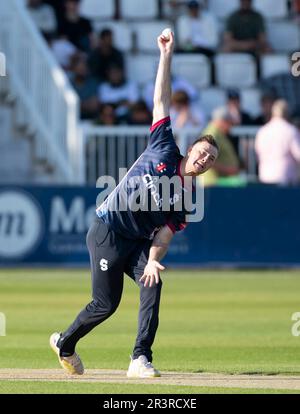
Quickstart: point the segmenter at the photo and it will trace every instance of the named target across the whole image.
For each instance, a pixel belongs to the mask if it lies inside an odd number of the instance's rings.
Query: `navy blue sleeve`
[[[187,224],[185,220],[185,213],[179,212],[174,212],[169,219],[167,223],[167,225],[173,233],[183,230],[187,227]]]
[[[152,125],[150,129],[150,135],[148,147],[152,150],[161,152],[172,151],[179,151],[174,138],[172,131],[170,117],[167,117],[163,119]]]

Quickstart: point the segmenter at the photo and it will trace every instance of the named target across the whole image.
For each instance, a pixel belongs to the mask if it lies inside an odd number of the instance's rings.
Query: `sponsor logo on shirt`
[[[166,163],[162,162],[161,161],[158,165],[157,163],[156,170],[159,174],[160,173],[166,172],[167,167]]]
[[[164,199],[160,195],[158,190],[158,186],[155,183],[159,182],[157,177],[153,177],[149,174],[147,174],[143,176],[143,180],[145,184],[147,189],[151,191],[150,192],[157,207],[160,208],[162,207]],[[168,206],[176,204],[182,197],[182,195],[177,193],[173,193],[175,194],[169,198],[168,201]]]

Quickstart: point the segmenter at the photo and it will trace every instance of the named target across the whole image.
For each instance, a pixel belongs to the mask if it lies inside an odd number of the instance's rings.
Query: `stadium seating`
[[[285,18],[288,13],[287,0],[254,0],[253,4],[253,8],[261,13],[268,19]],[[223,19],[227,18],[229,14],[238,9],[239,7],[239,0],[209,0],[209,7],[210,11],[214,13],[218,18]]]
[[[153,21],[151,22],[136,23],[132,24],[133,30],[136,34],[137,48],[140,52],[157,52],[158,49],[157,44],[157,36],[167,27],[173,28],[169,21]]]
[[[115,14],[115,0],[82,0],[81,7],[81,14],[85,17],[93,19],[113,19]]]
[[[280,22],[276,22],[268,23],[267,27],[268,37],[270,43],[274,50],[280,52],[285,52],[295,51],[300,49],[300,30],[299,25],[290,21],[284,21]]]
[[[177,75],[185,78],[198,88],[201,88],[210,86],[211,80],[211,70],[210,63],[209,59],[205,56],[200,54],[175,54],[173,60],[173,73]]]
[[[149,82],[154,81],[155,76],[158,63],[158,54],[152,55],[137,54],[139,55],[126,55],[126,66],[129,79],[138,83],[139,86],[143,86]]]
[[[180,0],[177,0],[177,3],[175,11],[171,6],[170,4],[170,0],[162,0],[162,16],[165,18],[170,18],[184,14],[187,12],[187,8],[185,3]]]
[[[97,21],[93,23],[94,31],[99,32],[105,28],[109,28],[113,31],[114,35],[114,42],[117,48],[124,52],[128,52],[132,50],[132,32],[129,25],[125,22],[114,21],[100,22],[102,21]]]
[[[261,93],[258,89],[252,88],[254,89],[245,89],[241,90],[241,103],[243,110],[250,114],[250,116],[255,117],[259,116],[261,112],[261,104],[260,106]]]
[[[208,117],[210,117],[212,112],[215,108],[219,106],[223,106],[226,102],[226,95],[225,90],[213,87],[212,88],[208,88],[201,90],[200,97],[200,104],[203,109]]]
[[[286,18],[288,13],[287,0],[254,0],[254,4],[253,5],[255,10],[259,11],[266,19],[271,19]]]
[[[145,2],[138,0],[120,0],[120,7],[121,17],[124,19],[154,19],[158,17],[158,4],[157,0],[147,0],[147,4],[145,6]]]
[[[287,72],[289,72],[291,63],[288,55],[284,54],[272,54],[270,55],[266,55],[261,57],[260,61],[261,71],[261,77],[264,78],[280,73]]]
[[[230,14],[234,11],[239,8],[239,0],[209,0],[208,5],[209,3],[209,10],[217,16],[218,18],[223,19],[227,18],[229,14]]]
[[[250,55],[241,53],[229,54],[223,54],[221,53],[215,57],[216,73],[216,77],[217,83],[221,86],[226,88],[231,87],[236,87],[238,88],[255,86],[254,85],[256,82],[256,67],[254,58]]]

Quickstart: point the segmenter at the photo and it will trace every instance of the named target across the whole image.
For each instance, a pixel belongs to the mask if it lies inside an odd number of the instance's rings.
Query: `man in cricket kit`
[[[186,183],[186,176],[190,180],[208,170],[214,163],[218,155],[218,147],[212,135],[198,138],[183,157],[180,153],[172,133],[169,114],[171,95],[171,83],[170,79],[171,63],[174,47],[174,33],[167,36],[159,35],[158,44],[160,52],[160,59],[155,86],[153,120],[148,146],[118,185],[96,210],[96,218],[87,235],[87,244],[90,256],[92,279],[92,300],[79,314],[75,320],[65,332],[51,334],[50,344],[63,368],[70,374],[83,374],[84,368],[79,356],[75,351],[76,343],[85,335],[115,312],[121,299],[124,273],[133,279],[140,289],[140,302],[138,332],[127,376],[139,378],[156,377],[161,375],[152,365],[152,347],[157,329],[161,288],[160,271],[165,270],[160,262],[165,255],[175,232],[184,229],[186,225],[187,209],[183,205],[181,209],[175,208],[178,200],[182,201],[184,197],[195,192],[195,187]],[[156,185],[160,177],[172,179],[177,178],[180,183],[180,192],[176,186],[170,186],[168,197],[164,197],[162,186]],[[137,200],[144,206],[140,209],[132,208]],[[145,201],[151,204],[151,208],[145,209]]]

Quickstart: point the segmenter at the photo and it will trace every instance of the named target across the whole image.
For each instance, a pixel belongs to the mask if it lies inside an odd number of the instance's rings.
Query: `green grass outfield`
[[[162,295],[159,329],[154,348],[155,365],[163,371],[204,372],[262,374],[300,374],[300,338],[291,335],[292,322],[291,317],[294,312],[300,312],[300,271],[194,271],[167,271],[163,273],[164,285]],[[90,299],[90,276],[88,270],[57,270],[0,270],[0,311],[6,315],[7,322],[6,337],[0,337],[0,368],[59,368],[57,360],[48,346],[49,335],[54,331],[66,328],[81,309]],[[111,318],[81,340],[78,349],[87,369],[127,369],[136,331],[139,294],[136,286],[129,278],[125,277],[124,293],[119,309]],[[17,392],[76,392],[120,393],[153,392],[157,393],[250,392],[266,392],[266,390],[255,390],[190,387],[119,384],[98,384],[64,382],[58,383],[0,381],[0,393]]]

